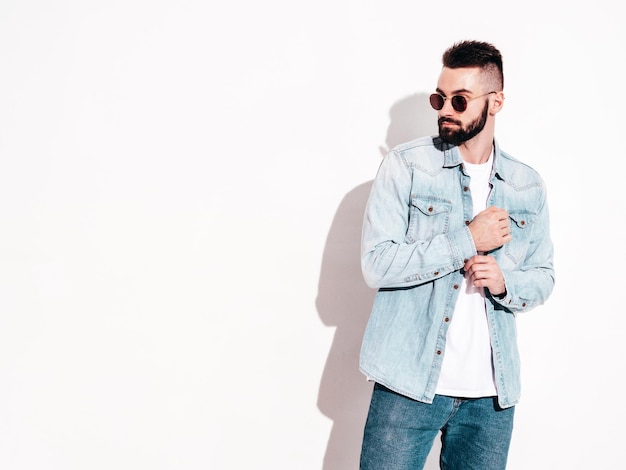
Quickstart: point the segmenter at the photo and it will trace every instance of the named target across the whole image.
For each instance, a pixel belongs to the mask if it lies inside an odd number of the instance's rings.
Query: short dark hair
[[[490,43],[471,40],[467,40],[456,43],[445,51],[442,58],[443,66],[449,68],[479,67],[487,74],[494,87],[499,88],[493,91],[502,91],[504,83],[502,55],[499,50]]]

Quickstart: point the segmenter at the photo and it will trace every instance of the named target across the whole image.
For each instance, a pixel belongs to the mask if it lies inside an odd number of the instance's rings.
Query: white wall
[[[456,40],[470,38],[492,41],[504,52],[507,102],[498,119],[497,136],[503,148],[538,169],[549,186],[558,283],[550,302],[519,319],[524,389],[510,456],[510,470],[620,468],[624,413],[620,398],[624,351],[624,241],[621,219],[626,209],[621,189],[624,172],[622,71],[624,30],[616,2],[532,1],[506,8],[502,2],[329,1],[299,2],[284,0],[227,2],[144,0],[82,1],[4,0],[0,12],[0,469],[286,469],[343,470],[356,468],[370,388],[357,369],[357,352],[374,293],[363,284],[358,265],[359,224],[368,189],[386,147],[435,130],[434,117],[424,98],[435,87],[442,51]]]

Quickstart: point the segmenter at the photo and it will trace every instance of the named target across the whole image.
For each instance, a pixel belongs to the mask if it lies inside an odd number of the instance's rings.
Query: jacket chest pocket
[[[450,202],[432,197],[413,197],[411,200],[411,205],[409,209],[409,223],[406,238],[408,242],[414,242],[418,240],[430,239],[437,235],[445,233],[449,230],[449,223],[452,206]]]
[[[511,262],[517,264],[523,261],[528,250],[530,241],[536,218],[536,214],[527,210],[517,211],[509,210],[510,225],[511,231],[512,241],[508,243],[504,246],[504,251]]]

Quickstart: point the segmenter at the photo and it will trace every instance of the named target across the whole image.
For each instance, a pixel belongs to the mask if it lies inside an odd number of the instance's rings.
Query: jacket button
[[[429,213],[430,212],[434,212],[432,211],[434,210],[432,206],[428,208]]]
[[[455,290],[459,288],[459,285],[457,284],[456,283],[453,287]]]
[[[465,223],[465,224],[467,227],[470,223],[470,221],[466,220]]]
[[[526,303],[524,303],[526,302],[522,303],[522,307],[526,307]]]
[[[436,354],[439,355],[443,354],[442,353],[442,351],[441,350],[437,350]]]
[[[520,220],[520,225],[524,226],[525,225],[525,221],[523,219],[521,222]]]
[[[436,276],[440,274],[438,273],[440,272],[436,271],[432,274]]]
[[[466,186],[464,186],[463,189],[464,192],[466,192],[470,189]]]
[[[444,322],[447,322],[445,323],[449,322],[449,317],[445,317],[444,320]]]

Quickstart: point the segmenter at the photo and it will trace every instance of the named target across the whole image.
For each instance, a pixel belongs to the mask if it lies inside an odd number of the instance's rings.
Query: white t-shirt
[[[496,395],[489,330],[486,314],[484,288],[469,286],[465,277],[461,285],[459,297],[454,310],[446,336],[446,347],[441,372],[436,391],[437,394],[451,396],[472,398]],[[470,178],[470,189],[473,206],[473,217],[485,209],[490,190],[489,180],[493,161],[493,153],[485,164],[471,164],[464,161],[464,167]]]

